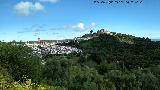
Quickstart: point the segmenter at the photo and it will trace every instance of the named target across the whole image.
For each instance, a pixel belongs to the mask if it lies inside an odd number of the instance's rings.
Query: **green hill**
[[[88,58],[93,61],[97,62],[97,64],[106,63],[115,63],[119,65],[118,69],[124,68],[129,69],[140,68],[144,68],[154,65],[160,64],[160,44],[157,43],[159,42],[154,42],[152,41],[148,38],[144,38],[136,37],[129,35],[112,32],[109,33],[111,34],[105,33],[97,34],[97,37],[93,37],[92,39],[86,40],[80,42],[77,47],[83,50],[84,55],[87,54],[87,58]]]

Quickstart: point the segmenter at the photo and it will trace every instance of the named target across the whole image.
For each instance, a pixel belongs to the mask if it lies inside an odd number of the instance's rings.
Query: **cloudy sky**
[[[123,33],[130,34],[141,37],[160,38],[160,0],[127,0],[128,1],[135,1],[129,4],[125,3],[126,0],[120,0],[125,1],[120,3],[114,2],[109,4],[109,0],[103,0],[106,3],[98,3],[97,1],[101,2],[102,0],[0,0],[0,40],[10,41],[15,40],[19,41],[20,40],[26,41],[31,40],[35,40],[39,37],[42,39],[68,39],[80,36],[87,33],[91,30],[96,31],[99,29],[104,28],[110,31],[118,32]],[[140,1],[137,4],[136,1]],[[117,0],[112,0],[115,1]]]

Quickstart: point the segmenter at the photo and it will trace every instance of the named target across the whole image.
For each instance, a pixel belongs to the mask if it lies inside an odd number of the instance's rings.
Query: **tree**
[[[23,78],[22,78],[24,75],[31,79],[35,82],[36,81],[37,83],[40,79],[41,75],[41,61],[40,57],[39,57],[34,53],[33,53],[32,49],[31,49],[27,47],[25,47],[21,45],[13,45],[7,44],[4,44],[0,45],[0,64],[4,67],[8,69],[8,71],[12,76],[15,81],[23,81]]]
[[[0,64],[0,90],[9,90],[10,87],[8,87],[12,81],[13,81],[11,76],[7,71],[7,69],[3,68]]]
[[[91,30],[90,33],[91,35],[93,32],[93,30]]]

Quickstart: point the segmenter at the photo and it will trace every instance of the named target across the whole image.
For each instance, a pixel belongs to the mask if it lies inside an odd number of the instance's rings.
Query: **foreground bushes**
[[[29,76],[27,77],[31,79],[35,82],[39,82],[41,78],[41,69],[42,71],[41,59],[35,54],[33,52],[30,48],[25,47],[21,45],[4,44],[0,44],[0,65],[5,68],[6,68],[8,72],[12,77],[15,81],[23,81],[22,76],[23,78],[23,75]]]

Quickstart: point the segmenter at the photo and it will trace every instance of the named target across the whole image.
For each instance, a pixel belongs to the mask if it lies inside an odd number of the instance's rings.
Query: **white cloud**
[[[26,1],[27,2],[22,1],[20,2],[14,6],[14,11],[17,15],[26,16],[30,15],[32,12],[37,11],[43,11],[44,10],[44,6],[42,5],[38,2],[34,3]]]
[[[93,21],[91,24],[91,27],[95,27],[96,25]]]
[[[56,3],[60,0],[38,0],[41,2],[47,2],[52,3]]]
[[[80,23],[76,25],[73,25],[72,27],[73,29],[78,30],[85,30],[85,24],[84,23]]]
[[[76,24],[71,24],[69,25],[69,24],[68,25],[60,26],[60,27],[49,27],[47,30],[55,31],[57,30],[60,31],[60,30],[75,30],[75,31],[85,31],[85,30],[91,30],[94,29],[96,27],[96,24],[94,22],[89,24],[89,25],[87,25],[81,22]],[[40,30],[40,31],[44,31],[44,29],[41,28],[35,29],[39,31]],[[45,31],[46,31],[46,30]]]
[[[38,2],[37,1],[34,5],[34,9],[37,11],[41,11],[44,10],[44,6]]]
[[[96,27],[96,25],[93,21],[91,24],[87,25],[83,24],[85,23],[80,22],[80,23],[73,25],[66,25],[62,28],[65,29],[72,29],[78,31],[87,30],[94,29],[92,28]]]
[[[86,27],[86,30],[90,30],[94,28],[95,26],[96,28],[96,23],[92,22],[89,26]]]

